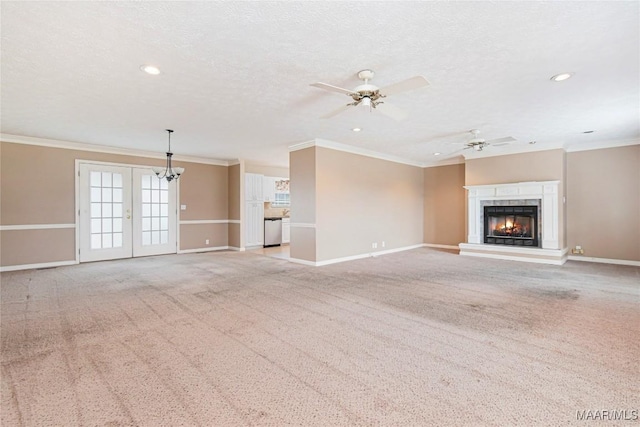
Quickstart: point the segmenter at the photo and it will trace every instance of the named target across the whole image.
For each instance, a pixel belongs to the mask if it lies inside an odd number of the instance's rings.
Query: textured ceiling
[[[536,148],[626,141],[640,136],[640,68],[639,2],[151,2],[1,2],[1,121],[3,133],[161,152],[166,149],[166,128],[173,128],[172,147],[177,154],[279,165],[288,165],[288,146],[318,137],[423,163],[433,163],[435,151],[451,156],[467,138],[466,131],[478,127],[486,139],[514,136],[519,142],[506,147],[489,147],[482,155],[531,149],[527,141],[537,140]],[[366,67],[377,72],[372,83],[380,87],[420,74],[430,81],[429,87],[388,97],[393,104],[409,111],[409,117],[401,122],[356,108],[328,120],[318,118],[350,100],[345,96],[308,86],[317,80],[351,89],[360,83],[355,74]],[[550,82],[550,76],[565,71],[575,72],[575,77],[562,83]],[[153,77],[140,71],[141,64],[156,64],[163,73]],[[357,125],[363,132],[351,132]]]

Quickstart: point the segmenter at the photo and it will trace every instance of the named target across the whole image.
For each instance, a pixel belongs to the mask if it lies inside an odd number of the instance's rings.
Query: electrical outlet
[[[383,249],[385,247],[385,243],[386,242],[382,241],[381,246]]]
[[[206,239],[205,242],[206,245],[209,245],[209,239]]]
[[[372,248],[375,249],[377,248],[377,243],[372,243]]]
[[[580,254],[580,255],[584,254],[584,251],[580,245],[576,245],[575,248],[572,249],[572,254]]]
[[[187,205],[180,205],[180,210],[184,210],[183,211],[187,209]]]

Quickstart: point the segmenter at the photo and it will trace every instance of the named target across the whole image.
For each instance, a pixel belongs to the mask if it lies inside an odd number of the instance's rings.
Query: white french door
[[[80,163],[79,172],[80,230],[80,262],[104,260],[171,253],[177,253],[177,227],[176,214],[177,198],[176,183],[158,179],[152,171],[146,168]]]
[[[176,244],[176,181],[169,182],[165,179],[159,179],[150,169],[134,168],[133,173],[133,204],[134,208],[133,225],[133,256],[143,256],[176,253],[177,249]]]
[[[131,168],[125,167],[96,165],[81,163],[80,168],[80,262],[125,258],[132,256],[131,196]]]

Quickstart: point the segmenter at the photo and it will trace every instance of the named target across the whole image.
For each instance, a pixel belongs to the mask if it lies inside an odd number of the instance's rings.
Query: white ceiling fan
[[[472,134],[472,138],[466,142],[464,142],[465,147],[462,149],[472,149],[475,151],[482,151],[488,146],[501,146],[509,144],[516,141],[516,139],[510,136],[497,139],[490,140],[488,141],[483,138],[479,137],[480,130],[476,129],[473,129],[469,131]]]
[[[353,90],[346,89],[320,82],[311,84],[311,86],[330,91],[348,95],[353,101],[321,117],[322,118],[330,118],[350,108],[361,104],[369,108],[370,111],[376,110],[396,120],[401,120],[405,118],[407,114],[403,110],[388,103],[382,99],[394,94],[420,88],[429,85],[428,81],[423,76],[416,76],[390,85],[383,88],[379,88],[369,83],[375,73],[371,70],[367,69],[359,72],[356,76],[365,82]]]

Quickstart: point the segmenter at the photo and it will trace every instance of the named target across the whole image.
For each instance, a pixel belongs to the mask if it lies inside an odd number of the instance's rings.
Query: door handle
[[[130,219],[132,217],[129,215],[127,215],[126,219]]]

